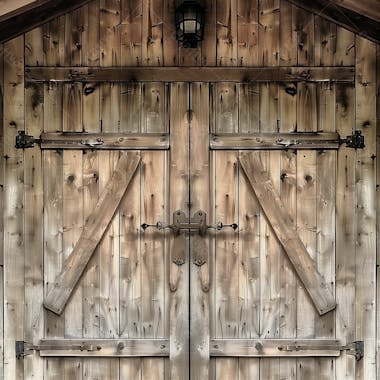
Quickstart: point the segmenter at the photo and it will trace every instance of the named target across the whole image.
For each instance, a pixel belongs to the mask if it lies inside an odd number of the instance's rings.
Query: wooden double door
[[[279,131],[275,92],[278,85],[271,84],[147,83],[128,85],[122,92],[120,117],[125,123],[113,123],[112,104],[113,85],[105,84],[95,90],[101,93],[100,129],[88,130],[100,138],[89,142],[78,130],[83,149],[54,148],[42,145],[43,191],[43,257],[44,295],[46,299],[67,259],[73,252],[110,181],[121,157],[132,147],[140,161],[113,216],[62,312],[58,315],[45,308],[41,335],[30,333],[44,363],[44,378],[161,379],[262,379],[289,378],[308,379],[320,372],[326,379],[334,378],[336,356],[342,356],[353,365],[355,360],[339,349],[336,334],[335,310],[320,316],[288,258],[239,161],[242,147],[237,144],[225,148],[218,146],[218,135],[250,136],[254,133],[294,132],[293,115],[284,113]],[[311,257],[316,260],[330,292],[334,292],[336,211],[337,150],[282,150],[261,150],[257,154],[271,184],[297,229],[297,234]],[[177,231],[164,226],[172,223],[177,210],[183,211],[188,221],[200,210],[210,228],[202,232],[196,228]],[[124,149],[105,148],[109,132],[130,141]],[[85,98],[81,115],[92,119],[90,99]],[[57,88],[45,88],[46,102],[54,102],[53,96]],[[292,348],[290,341],[303,338],[305,347]],[[218,228],[218,221],[225,225],[236,223],[237,227]],[[64,85],[63,92],[76,90],[75,85]],[[71,132],[69,116],[62,132]],[[48,134],[58,129],[53,126],[43,131]],[[25,356],[25,365],[33,358]],[[288,339],[280,344],[277,339]],[[145,223],[153,226],[143,229]]]

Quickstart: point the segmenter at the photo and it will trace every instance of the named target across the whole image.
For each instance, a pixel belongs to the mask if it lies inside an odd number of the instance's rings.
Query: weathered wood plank
[[[175,16],[176,0],[164,0],[163,3],[164,8],[163,13],[163,58],[165,66],[174,66],[178,65],[178,53],[179,47],[175,37],[176,33],[175,24]]]
[[[216,82],[220,81],[227,82],[265,82],[272,81],[295,82],[311,82],[315,81],[348,82],[352,83],[354,80],[354,68],[350,66],[332,67],[316,67],[312,66],[308,67],[298,66],[284,67],[137,67],[128,67],[127,69],[120,67],[48,67],[29,67],[25,68],[25,80],[28,82],[32,81],[85,82],[116,82],[155,81],[159,80],[165,82]]]
[[[42,24],[81,6],[89,2],[91,0],[38,0],[40,1],[35,1],[36,5],[32,7],[28,6],[23,7],[18,10],[2,16],[0,18],[1,22],[0,33],[0,43],[7,41],[17,36],[41,25]]]
[[[237,52],[238,56],[237,65],[242,66],[257,66],[259,63],[259,39],[258,6],[258,2],[255,0],[248,1],[244,0],[237,0],[237,16],[238,20],[237,33]]]
[[[142,12],[142,66],[162,66],[163,62],[163,1],[150,1],[143,1]],[[160,77],[156,77],[156,79]]]
[[[238,338],[242,339],[259,338],[260,334],[260,207],[254,194],[250,189],[250,186],[245,176],[239,173],[239,216],[238,220],[239,228],[239,324],[239,331]],[[239,133],[244,134],[257,133],[259,130],[259,86],[254,84],[241,84],[239,94]],[[260,360],[255,358],[239,358],[239,376],[243,379],[259,378],[260,374]]]
[[[188,237],[183,234],[176,236],[170,234],[167,242],[170,252],[170,261],[168,265],[170,290],[169,297],[170,319],[169,323],[170,347],[170,378],[189,379],[189,311],[189,242]],[[189,142],[188,97],[189,89],[187,84],[181,83],[171,84],[170,111],[172,148],[170,152],[170,174],[168,180],[169,185],[170,203],[169,209],[166,214],[166,218],[171,218],[173,213],[177,210],[187,210],[189,198]],[[172,261],[179,257],[185,260],[184,265],[177,265]]]
[[[313,301],[316,308],[320,315],[322,315],[335,308],[336,304],[323,278],[316,269],[316,265],[309,255],[299,238],[293,221],[285,209],[281,201],[273,188],[273,186],[266,176],[259,158],[255,153],[243,153],[240,158],[240,162],[259,201],[270,222],[275,233],[280,242],[283,246],[296,271]]]
[[[216,15],[216,42],[217,62],[217,66],[238,66],[237,59],[237,8],[237,0],[217,0]]]
[[[338,151],[337,160],[336,187],[336,299],[338,300],[336,312],[336,337],[344,343],[349,343],[355,340],[355,274],[356,218],[356,203],[355,188],[356,184],[355,165],[357,151],[343,147]],[[336,89],[336,124],[337,132],[343,134],[352,133],[352,129],[355,124],[355,91],[353,85],[338,85]],[[349,380],[355,379],[355,360],[352,356],[342,353],[341,357],[336,360],[336,379],[345,378]]]
[[[259,3],[259,26],[260,24],[259,33],[259,63],[263,66],[274,66],[278,65],[279,59],[279,45],[280,41],[279,36],[279,16],[280,0],[261,0]]]
[[[119,308],[120,328],[119,333],[121,338],[142,338],[141,312],[141,293],[143,284],[141,274],[142,265],[140,227],[143,221],[141,219],[141,204],[140,200],[141,178],[141,165],[130,184],[129,189],[126,195],[119,206],[120,220],[120,301]],[[140,126],[141,116],[141,84],[131,84],[126,86],[122,89],[121,114],[120,132],[139,133],[141,130]],[[120,378],[141,378],[141,358],[120,359]]]
[[[69,258],[65,261],[63,269],[61,273],[56,279],[54,286],[48,294],[44,302],[44,307],[60,315],[64,307],[94,250],[99,243],[126,190],[131,179],[138,166],[140,159],[139,155],[134,153],[128,153],[122,155],[112,177],[108,183],[98,202],[96,207],[88,219],[83,229],[81,236]]]
[[[41,302],[43,298],[43,199],[42,154],[40,148],[36,147],[35,148],[24,152],[25,163],[24,168],[25,202],[25,322],[24,320],[25,330],[24,339],[29,342],[36,343],[43,334],[43,310]],[[43,86],[38,85],[36,86],[28,86],[25,91],[25,126],[27,133],[36,134],[41,133],[43,128]],[[43,363],[34,355],[25,358],[24,365],[24,378],[39,378],[43,377]]]
[[[340,138],[337,133],[311,132],[310,133],[306,132],[277,133],[255,132],[257,133],[243,134],[212,134],[210,137],[210,148],[214,150],[289,150],[296,149],[294,150],[327,149],[339,149],[340,143]]]
[[[376,146],[376,44],[356,35],[356,127],[362,129],[367,142],[365,149],[357,151],[355,169],[356,173],[357,226],[356,249],[356,298],[355,302],[356,316],[356,339],[365,341],[365,356],[362,362],[356,366],[356,376],[368,380],[376,380],[376,256]]]
[[[207,66],[217,66],[217,55],[216,51],[217,45],[215,42],[216,40],[217,26],[216,22],[217,6],[217,0],[209,0],[204,4],[206,17],[205,20],[204,39],[202,42],[202,65]]]
[[[142,0],[121,0],[121,26],[120,24],[121,31],[121,64],[124,66],[139,66],[142,62],[142,45],[141,41],[142,25]]]
[[[210,352],[211,356],[226,357],[266,357],[270,358],[285,357],[315,357],[322,356],[329,357],[335,357],[339,356],[342,349],[342,345],[338,340],[318,339],[307,340],[299,339],[216,339],[212,339],[210,343]]]
[[[279,66],[291,66],[297,64],[297,30],[294,29],[295,7],[286,0],[280,0],[280,47]]]
[[[169,341],[166,339],[66,339],[62,340],[56,339],[43,339],[38,343],[38,347],[41,357],[129,357],[144,357],[169,356]]]
[[[210,280],[209,276],[210,266],[210,259],[209,255],[210,241],[209,237],[201,237],[198,233],[190,236],[190,256],[191,260],[190,269],[191,302],[190,315],[190,351],[191,379],[209,379],[209,307],[209,300]],[[207,144],[209,120],[209,85],[202,83],[193,83],[191,87],[191,95],[190,104],[192,111],[190,127],[190,177],[191,187],[190,191],[191,213],[203,209],[209,219],[210,211],[209,195],[210,191],[209,168],[209,148]],[[200,266],[195,265],[196,259],[205,258],[206,262]]]
[[[23,340],[24,334],[24,220],[24,189],[23,185],[24,177],[24,161],[23,152],[15,149],[12,141],[15,137],[17,130],[24,130],[24,78],[23,74],[24,58],[24,40],[22,36],[4,44],[4,90],[4,155],[5,159],[4,166],[5,185],[4,192],[4,285],[4,378],[18,380],[23,378],[24,370],[22,361],[16,361],[14,350],[16,340]]]
[[[40,135],[41,140],[40,144],[42,149],[57,149],[92,150],[160,150],[169,149],[169,138],[168,134],[160,133],[146,133],[142,134],[136,133],[98,133],[94,132],[86,133],[75,133],[66,132],[62,133],[44,133]],[[87,120],[85,125],[88,125]]]
[[[0,161],[0,209],[2,210],[0,214],[0,283],[0,341],[1,345],[0,350],[0,377],[4,377],[4,312],[3,314],[4,307],[4,270],[3,266],[4,262],[4,186],[5,182],[4,171],[4,161],[2,158]],[[3,120],[4,112],[4,105],[3,101],[4,91],[4,46],[0,43],[0,157],[4,157],[4,118]]]

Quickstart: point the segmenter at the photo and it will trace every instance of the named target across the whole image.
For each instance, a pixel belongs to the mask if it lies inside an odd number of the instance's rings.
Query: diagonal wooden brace
[[[61,314],[76,285],[83,273],[96,248],[100,242],[116,211],[140,162],[140,155],[135,152],[122,152],[119,161],[111,178],[108,182],[105,189],[101,195],[95,208],[89,217],[84,227],[80,237],[71,254],[64,262],[62,271],[56,278],[53,286],[48,293],[44,303],[44,307],[59,315]]]
[[[266,172],[260,160],[259,153],[252,152],[248,153],[242,153],[239,160],[253,190],[273,230],[300,278],[319,314],[322,315],[332,310],[336,307],[336,302],[322,275],[318,272],[316,264],[307,251],[298,234],[295,226],[291,217],[285,208]]]

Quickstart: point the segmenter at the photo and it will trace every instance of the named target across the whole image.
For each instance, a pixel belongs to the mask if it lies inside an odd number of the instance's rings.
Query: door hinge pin
[[[42,141],[40,139],[36,139],[32,136],[31,135],[27,135],[24,131],[18,131],[18,135],[16,136],[15,147],[17,149],[33,148],[36,145],[34,144],[38,144]]]

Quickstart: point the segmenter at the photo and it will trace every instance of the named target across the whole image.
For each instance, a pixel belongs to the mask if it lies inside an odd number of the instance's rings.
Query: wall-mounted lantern
[[[188,48],[197,48],[197,43],[203,40],[204,29],[205,19],[204,13],[204,9],[201,4],[197,1],[185,1],[176,8],[175,14],[176,30],[176,34],[177,40],[181,43],[183,47]]]

